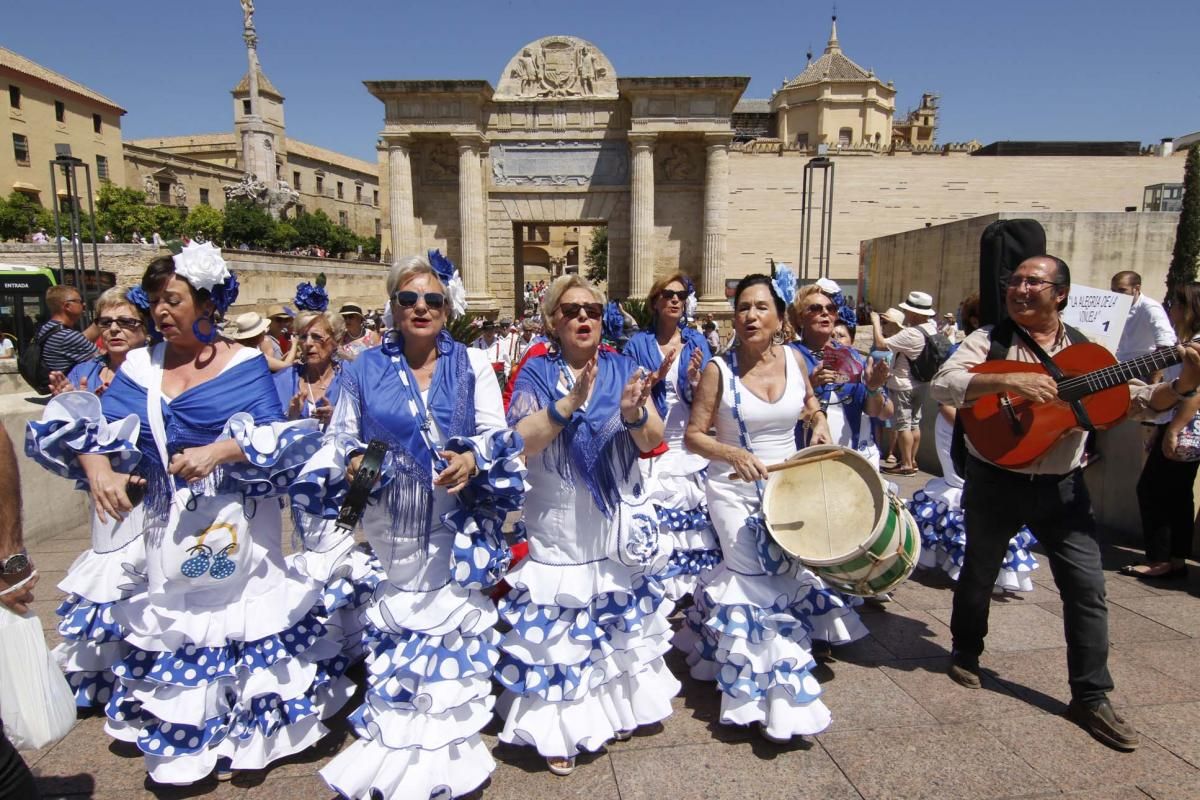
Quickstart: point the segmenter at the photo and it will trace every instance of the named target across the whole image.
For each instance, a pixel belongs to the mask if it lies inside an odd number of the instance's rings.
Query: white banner
[[[1063,321],[1077,328],[1111,351],[1115,352],[1126,322],[1133,297],[1128,295],[1073,283],[1070,290],[1067,306],[1062,313]]]

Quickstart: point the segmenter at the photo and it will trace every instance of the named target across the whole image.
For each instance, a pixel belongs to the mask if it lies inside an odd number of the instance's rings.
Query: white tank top
[[[796,424],[803,410],[806,397],[806,386],[795,353],[789,348],[781,348],[785,361],[785,390],[775,403],[769,403],[759,398],[746,388],[739,377],[735,378],[738,394],[740,415],[746,426],[752,452],[767,465],[781,462],[797,452],[794,433]],[[729,387],[730,367],[723,358],[713,358],[721,373],[722,387],[716,422],[717,441],[739,448],[743,447],[739,427],[732,410],[734,399]]]

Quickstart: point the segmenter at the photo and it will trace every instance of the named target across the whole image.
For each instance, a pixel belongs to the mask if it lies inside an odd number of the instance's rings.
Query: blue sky
[[[573,34],[592,41],[609,57],[619,75],[741,75],[753,78],[745,97],[765,98],[783,81],[802,70],[808,45],[819,55],[829,35],[830,4],[795,1],[521,0],[413,2],[409,0],[256,0],[256,16],[263,69],[285,96],[289,136],[373,161],[375,136],[382,126],[382,107],[360,83],[368,79],[477,78],[496,84],[507,60],[526,42],[551,34]],[[941,94],[940,142],[1011,139],[1107,139],[1152,142],[1200,129],[1200,58],[1196,57],[1200,2],[1185,0],[1134,3],[1111,0],[888,1],[843,0],[838,5],[839,37],[847,56],[896,84],[898,110],[915,106],[924,90]],[[122,125],[125,139],[231,129],[230,90],[246,70],[238,0],[38,0],[9,15],[0,33],[1,44],[108,95],[128,110]]]

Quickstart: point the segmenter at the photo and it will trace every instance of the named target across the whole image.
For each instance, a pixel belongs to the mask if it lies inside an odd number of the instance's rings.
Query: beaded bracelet
[[[625,426],[627,430],[636,430],[642,428],[647,424],[649,415],[648,410],[644,405],[641,409],[641,417],[635,422],[631,423],[623,420]]]
[[[556,400],[547,405],[546,409],[549,417],[552,422],[562,427],[568,427],[571,418],[562,416],[558,410],[556,404]]]

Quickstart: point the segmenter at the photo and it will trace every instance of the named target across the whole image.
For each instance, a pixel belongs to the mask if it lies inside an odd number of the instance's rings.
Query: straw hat
[[[903,327],[905,318],[903,312],[902,312],[896,308],[889,308],[880,315],[883,320],[891,323],[899,327]]]
[[[246,312],[238,316],[225,326],[224,335],[232,339],[240,341],[251,339],[267,330],[269,326],[269,321],[256,312]]]
[[[365,316],[361,306],[356,304],[348,303],[341,306],[339,314],[343,316],[352,315],[357,315],[361,317]]]
[[[924,292],[917,291],[913,291],[908,294],[905,302],[899,303],[898,308],[912,313],[924,316],[934,316],[936,312],[933,308],[931,295]]]
[[[273,304],[268,309],[267,318],[290,318],[294,315],[289,312],[283,304]]]

